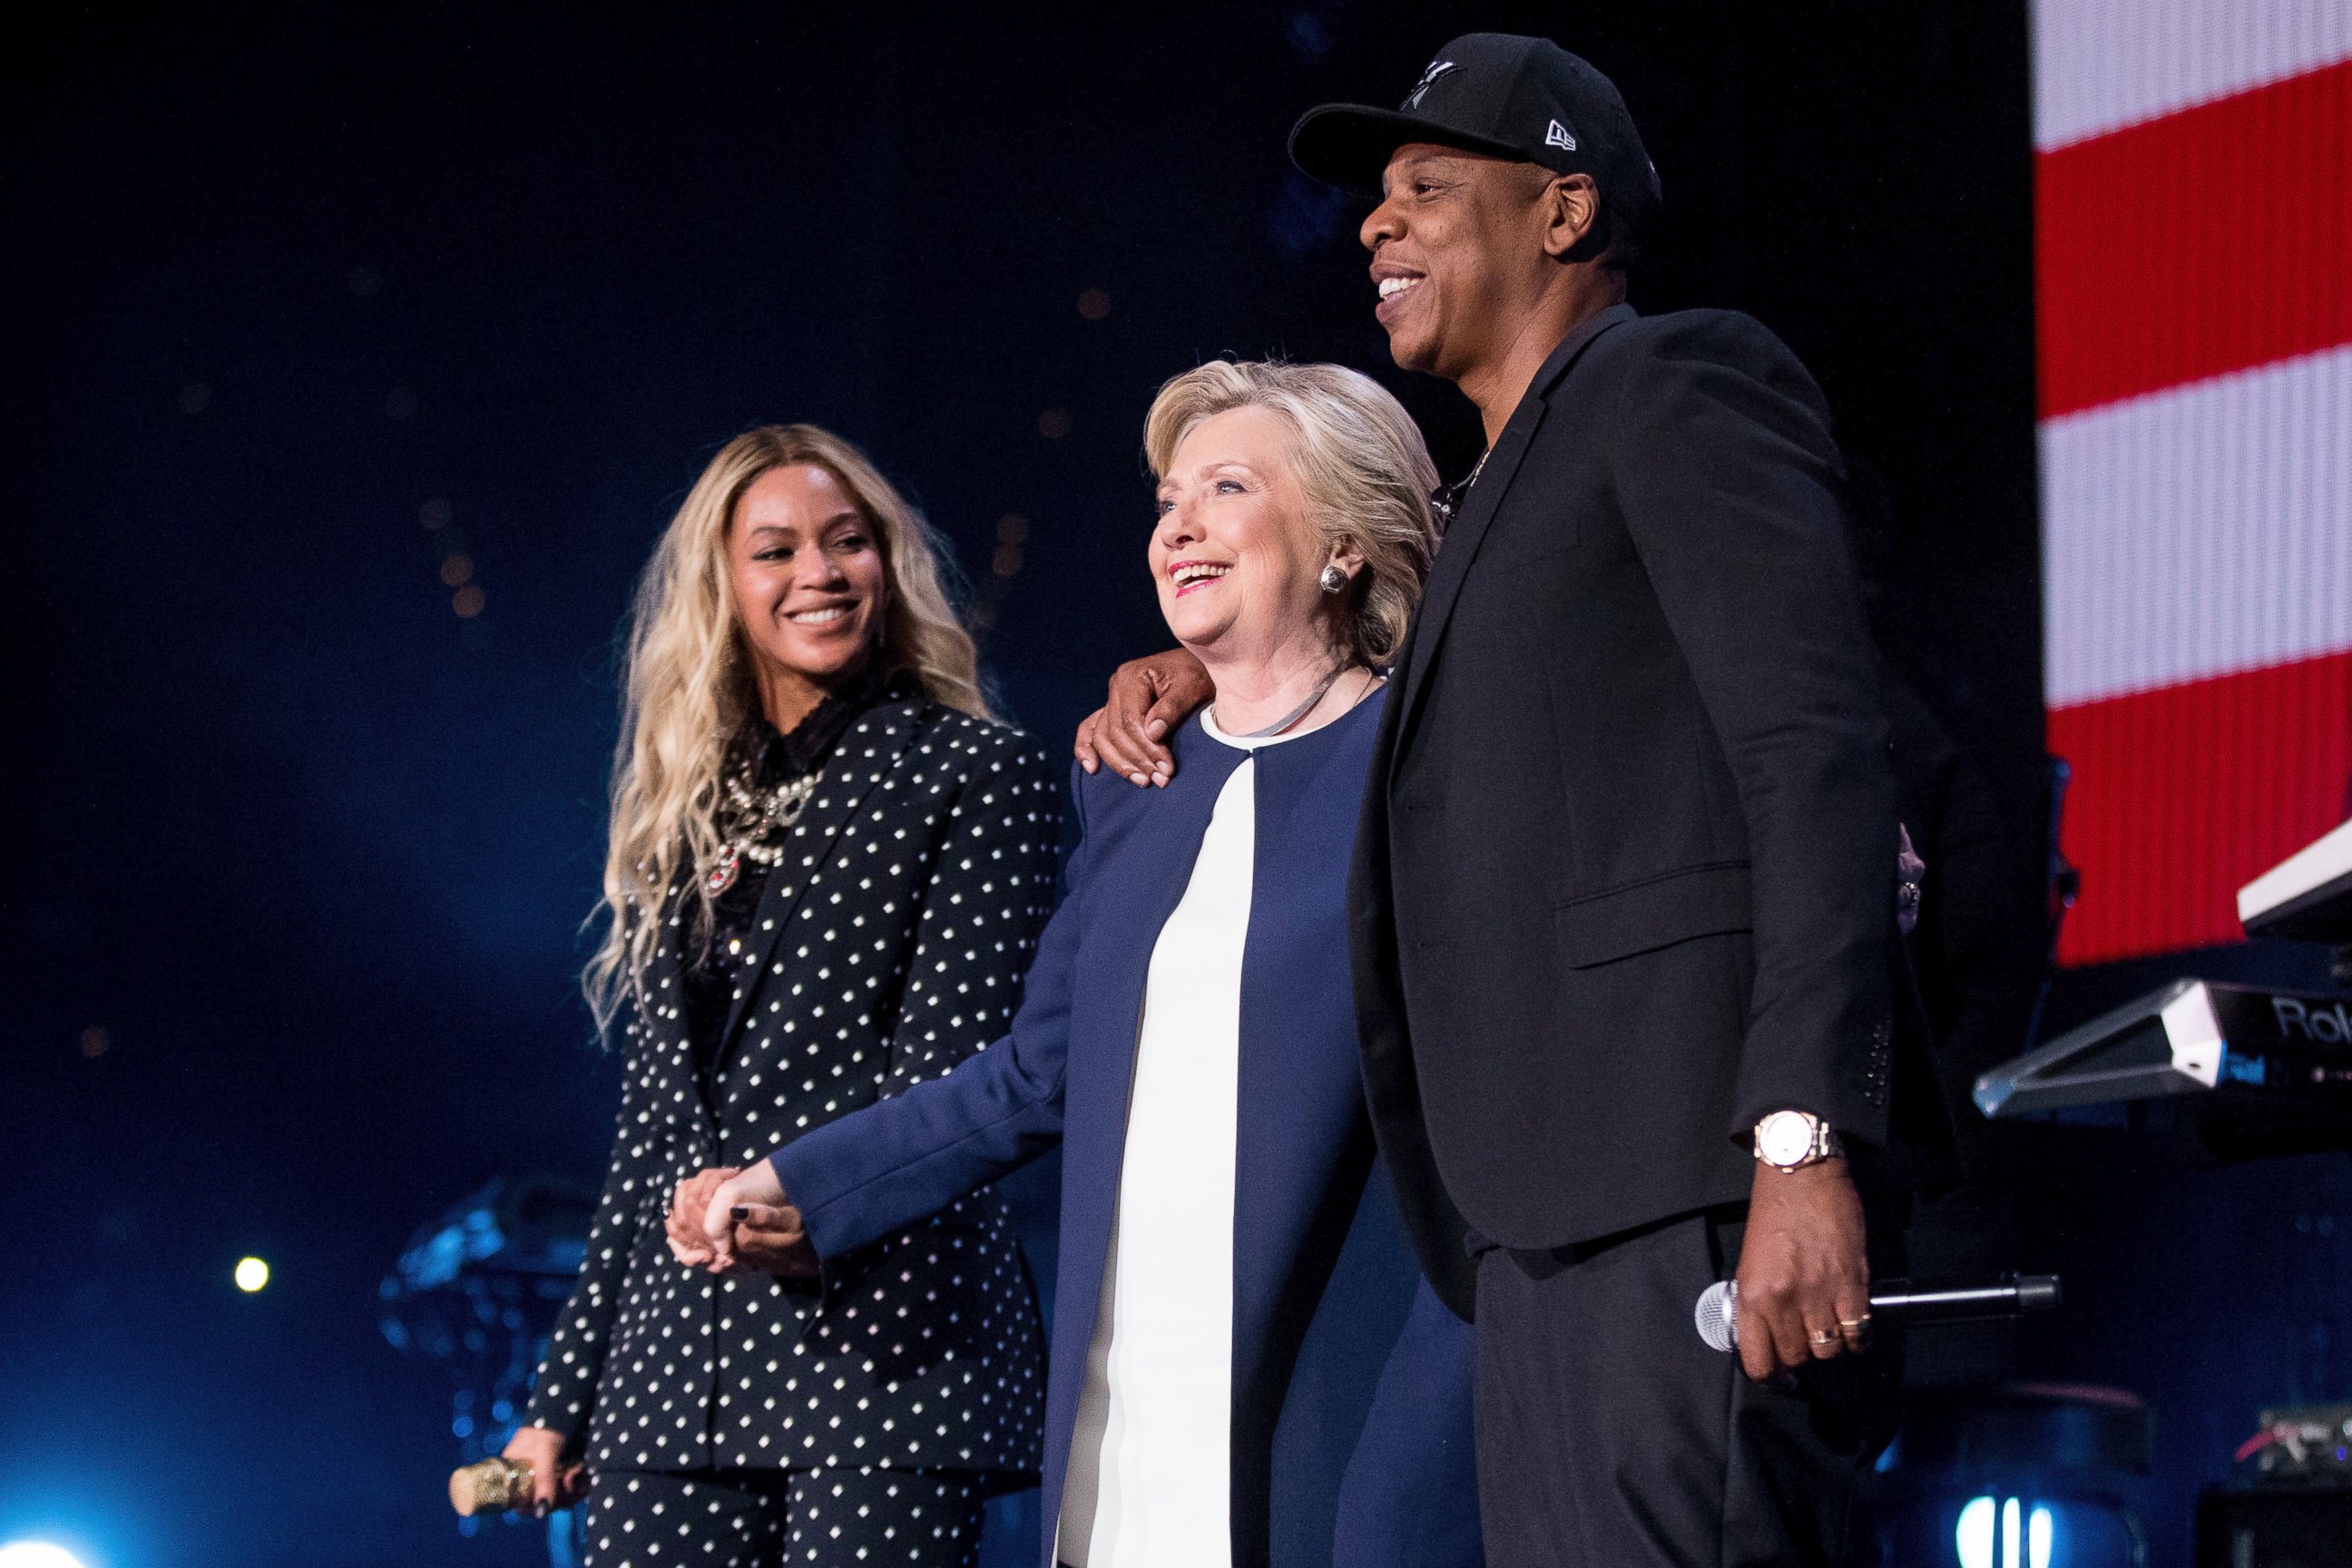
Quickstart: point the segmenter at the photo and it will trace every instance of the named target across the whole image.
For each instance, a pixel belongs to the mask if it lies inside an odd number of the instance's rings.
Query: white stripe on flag
[[[2034,0],[2032,6],[2035,145],[2046,151],[2352,57],[2352,0]]]
[[[2352,345],[2043,422],[2041,431],[2046,702],[2053,708],[2352,649]]]

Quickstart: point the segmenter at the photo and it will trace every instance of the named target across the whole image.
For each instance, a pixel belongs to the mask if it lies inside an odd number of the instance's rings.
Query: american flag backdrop
[[[2049,749],[2074,765],[2063,841],[2084,882],[2061,950],[2068,963],[2094,963],[2234,940],[2236,887],[2346,818],[2352,776],[2352,0],[2033,0],[2039,402]]]

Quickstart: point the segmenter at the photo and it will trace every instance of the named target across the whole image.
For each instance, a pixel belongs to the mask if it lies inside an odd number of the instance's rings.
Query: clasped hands
[[[762,1160],[747,1168],[707,1168],[677,1184],[666,1223],[667,1241],[678,1262],[717,1276],[765,1275],[809,1279],[819,1273],[819,1260],[796,1208],[789,1205],[770,1163]]]

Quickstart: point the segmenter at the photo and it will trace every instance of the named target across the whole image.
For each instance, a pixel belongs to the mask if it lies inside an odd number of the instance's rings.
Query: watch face
[[[1802,1161],[1811,1150],[1812,1128],[1807,1118],[1798,1111],[1780,1111],[1765,1118],[1758,1131],[1759,1146],[1764,1159],[1774,1164],[1791,1165]]]

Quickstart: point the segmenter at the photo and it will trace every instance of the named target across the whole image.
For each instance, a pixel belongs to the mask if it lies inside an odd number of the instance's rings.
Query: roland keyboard
[[[2345,998],[2191,979],[2178,981],[1981,1075],[1974,1085],[1973,1100],[1987,1117],[2007,1118],[2089,1105],[2207,1094],[2235,1102],[2301,1102],[2352,1132],[2352,1002]]]

